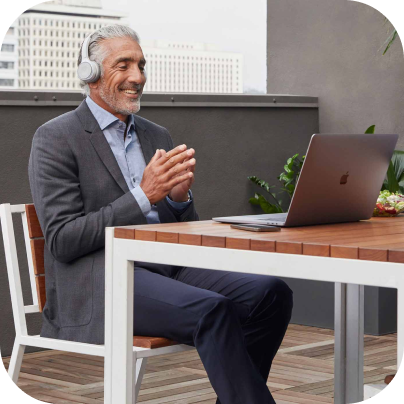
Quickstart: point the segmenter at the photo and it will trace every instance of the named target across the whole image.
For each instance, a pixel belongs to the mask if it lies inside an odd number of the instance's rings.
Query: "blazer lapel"
[[[90,133],[90,140],[98,155],[114,179],[125,193],[129,191],[128,187],[113,153],[105,137],[96,120],[87,105],[86,101],[83,101],[77,109],[76,111],[86,132]]]
[[[112,151],[102,131],[99,127],[90,135],[90,140],[97,153],[112,176],[124,192],[127,193],[129,189],[118,164]]]
[[[147,135],[146,129],[143,124],[138,118],[135,114],[134,117],[136,128],[136,130],[142,150],[146,165],[148,164],[155,153],[155,150],[148,136]]]

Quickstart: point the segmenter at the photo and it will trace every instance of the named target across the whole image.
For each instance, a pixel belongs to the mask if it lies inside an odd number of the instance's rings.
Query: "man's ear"
[[[91,90],[92,89],[98,89],[99,84],[100,80],[95,81],[97,82],[88,83],[88,84]]]

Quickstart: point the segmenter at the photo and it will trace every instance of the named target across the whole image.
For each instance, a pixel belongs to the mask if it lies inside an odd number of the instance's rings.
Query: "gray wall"
[[[382,55],[387,37],[394,29],[384,16],[371,7],[354,1],[340,0],[268,0],[268,93],[291,94],[305,94],[319,97],[320,117],[320,131],[325,132],[335,132],[363,133],[370,124],[376,124],[377,133],[397,133],[401,135],[398,148],[404,150],[404,122],[402,118],[404,105],[404,72],[403,49],[398,38],[386,54]]]
[[[293,153],[306,151],[311,134],[318,131],[318,116],[317,99],[311,97],[251,96],[157,95],[145,94],[142,100],[142,108],[139,114],[169,129],[176,144],[185,143],[196,150],[197,166],[193,191],[197,209],[202,220],[216,216],[246,214],[258,212],[247,202],[257,188],[247,180],[247,175],[258,175],[274,184],[286,160]],[[0,92],[0,203],[28,203],[32,201],[29,188],[27,169],[32,137],[36,129],[45,122],[76,107],[83,98],[77,93],[17,92]],[[10,354],[14,338],[14,330],[9,289],[2,242],[0,237],[0,345],[3,357]],[[19,244],[20,267],[26,304],[31,304],[27,266],[22,244]],[[295,299],[297,312],[309,302],[310,291],[305,292],[305,284],[298,286]],[[29,318],[29,331],[33,334],[39,334],[41,322],[41,314],[30,314]],[[17,236],[22,240],[22,230],[20,224],[17,228]],[[332,306],[332,300],[325,303]],[[34,96],[38,96],[38,101],[34,101]]]
[[[371,7],[354,1],[340,0],[268,0],[268,93],[289,94],[301,94],[319,96],[320,131],[324,133],[363,133],[370,125],[375,124],[377,133],[397,133],[401,136],[396,149],[404,150],[404,70],[402,45],[398,38],[384,57],[382,54],[386,46],[385,41],[394,29],[384,16]],[[365,332],[375,334],[381,334],[396,331],[396,291],[387,289],[365,288]],[[329,303],[333,292],[332,285],[328,285],[312,283],[310,287],[312,306],[321,308],[317,314],[315,325],[332,327],[333,311]],[[295,315],[307,323],[313,320],[307,306],[309,301],[305,301],[305,306],[295,308]]]

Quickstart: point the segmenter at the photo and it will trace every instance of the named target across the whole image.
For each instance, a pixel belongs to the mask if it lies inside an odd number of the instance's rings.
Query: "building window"
[[[14,69],[14,62],[2,61],[0,61],[0,69]]]
[[[14,52],[15,45],[11,44],[2,44],[1,48],[1,52]]]
[[[14,79],[0,79],[0,86],[14,86]]]

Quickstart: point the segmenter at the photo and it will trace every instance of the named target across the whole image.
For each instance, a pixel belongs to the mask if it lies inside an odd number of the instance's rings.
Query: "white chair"
[[[13,381],[17,383],[26,346],[44,348],[97,356],[105,356],[105,349],[104,345],[89,344],[56,339],[45,338],[38,335],[28,335],[25,314],[41,312],[46,301],[44,259],[44,240],[35,209],[34,204],[20,205],[0,204],[0,215],[6,260],[16,335],[8,372]],[[133,374],[137,376],[133,391],[133,404],[137,400],[148,357],[195,349],[190,346],[179,344],[165,338],[134,336],[133,359]],[[26,251],[27,255],[33,303],[32,305],[24,306],[12,215],[13,214],[21,214],[23,226]]]

